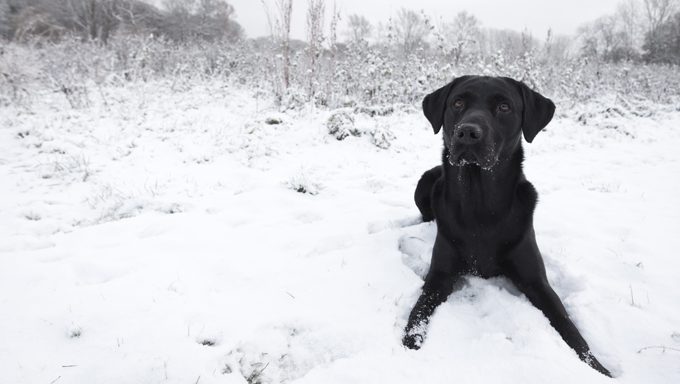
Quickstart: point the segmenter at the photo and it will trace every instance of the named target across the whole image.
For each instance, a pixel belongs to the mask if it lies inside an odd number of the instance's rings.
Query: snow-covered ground
[[[83,109],[73,109],[61,93],[35,94],[30,104],[0,108],[0,383],[186,383],[592,383],[612,381],[583,364],[550,326],[546,318],[503,279],[484,280],[471,277],[433,316],[429,336],[420,352],[403,349],[399,341],[406,318],[419,292],[435,233],[434,224],[414,224],[413,188],[421,173],[439,162],[441,142],[417,109],[399,107],[395,113],[380,118],[353,112],[355,127],[365,135],[339,141],[327,133],[326,122],[331,112],[311,108],[279,114],[266,97],[247,91],[208,83],[179,92],[170,83],[92,90]],[[527,149],[526,174],[541,194],[535,224],[551,282],[600,361],[623,383],[680,383],[680,128],[680,111],[650,104],[635,110],[611,98],[598,103],[562,112]],[[373,143],[383,136],[391,143],[380,148]]]

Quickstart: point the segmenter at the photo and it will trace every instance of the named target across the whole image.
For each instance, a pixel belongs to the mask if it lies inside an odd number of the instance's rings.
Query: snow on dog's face
[[[426,96],[423,102],[423,112],[430,122],[436,135],[444,127],[443,138],[449,163],[455,166],[475,165],[487,170],[493,168],[500,158],[507,158],[519,148],[522,132],[527,141],[531,142],[538,132],[546,126],[552,118],[555,107],[551,101],[531,89],[523,83],[506,77],[464,76],[455,79],[445,86]]]

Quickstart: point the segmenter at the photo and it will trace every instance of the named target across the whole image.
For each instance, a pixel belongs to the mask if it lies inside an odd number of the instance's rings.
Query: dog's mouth
[[[463,152],[456,155],[449,153],[448,158],[449,164],[453,166],[458,166],[475,165],[480,166],[480,163],[476,155],[470,152]]]
[[[479,167],[485,170],[490,170],[497,163],[497,159],[492,150],[490,150],[483,156],[478,155],[475,151],[468,150],[458,151],[449,151],[448,152],[447,158],[450,165],[458,167],[475,166]]]

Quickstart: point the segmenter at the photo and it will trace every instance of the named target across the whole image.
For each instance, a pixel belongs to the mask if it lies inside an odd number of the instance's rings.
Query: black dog
[[[537,193],[522,171],[523,154],[521,135],[529,142],[551,121],[555,108],[554,103],[516,80],[502,77],[462,76],[424,98],[422,110],[437,134],[443,125],[443,164],[424,173],[417,186],[415,194],[416,203],[425,221],[436,220],[437,232],[430,268],[420,296],[408,319],[402,344],[412,349],[418,349],[423,341],[430,316],[452,291],[455,281],[465,274],[473,274],[486,278],[502,275],[508,277],[536,308],[542,311],[555,329],[584,362],[605,375],[611,375],[591,353],[590,348],[570,319],[562,303],[547,281],[545,269],[535,238],[532,215],[537,202]]]

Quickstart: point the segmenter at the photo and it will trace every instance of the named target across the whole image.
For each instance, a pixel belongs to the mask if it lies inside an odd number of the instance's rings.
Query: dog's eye
[[[462,99],[456,99],[453,103],[453,107],[458,109],[463,108],[465,103],[464,102]]]
[[[509,112],[511,109],[508,103],[502,103],[498,105],[498,111],[505,113]]]

